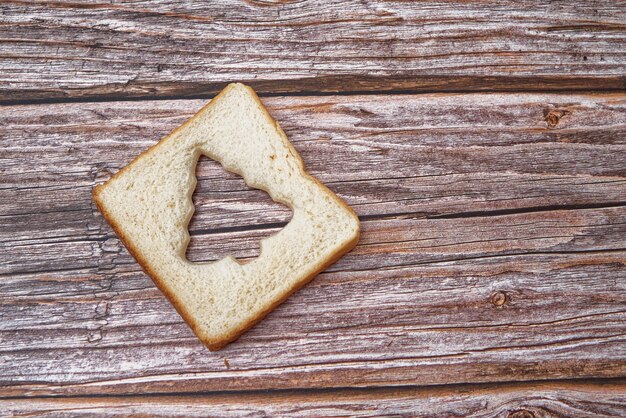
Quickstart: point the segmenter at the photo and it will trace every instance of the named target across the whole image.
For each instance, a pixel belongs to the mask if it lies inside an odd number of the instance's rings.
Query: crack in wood
[[[620,93],[626,91],[626,77],[593,77],[568,80],[564,77],[549,79],[548,77],[527,79],[516,77],[464,77],[441,77],[427,75],[428,81],[421,85],[419,76],[403,82],[411,87],[399,89],[395,86],[399,83],[398,77],[372,79],[365,77],[356,78],[352,76],[344,78],[319,77],[314,79],[258,81],[254,80],[242,80],[255,89],[261,97],[305,97],[391,95],[426,95],[442,93],[457,94],[486,93],[558,93],[562,94],[591,93]],[[70,97],[65,93],[49,92],[48,96],[26,91],[10,91],[0,92],[0,106],[60,104],[65,103],[101,103],[122,101],[175,100],[201,99],[206,100],[212,99],[226,84],[222,82],[213,84],[197,83],[155,83],[143,82],[145,91],[170,91],[175,88],[186,91],[180,94],[154,93],[144,94],[120,91],[117,85],[93,88],[84,91],[73,89]],[[345,89],[350,83],[359,85],[359,89]],[[321,91],[308,86],[326,85]],[[31,95],[30,99],[17,98]],[[464,86],[454,88],[455,83]]]

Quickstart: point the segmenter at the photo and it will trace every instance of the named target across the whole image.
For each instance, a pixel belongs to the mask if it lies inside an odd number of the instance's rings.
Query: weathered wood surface
[[[260,92],[387,91],[400,89],[418,91],[535,90],[613,90],[626,88],[626,9],[622,2],[576,0],[564,2],[517,0],[494,2],[456,0],[423,2],[354,1],[331,4],[324,1],[290,2],[245,1],[179,2],[161,1],[123,1],[95,3],[89,0],[45,2],[7,0],[0,3],[0,101],[41,100],[93,97],[197,96],[217,92],[227,80],[248,81]]]
[[[144,393],[441,384],[625,376],[626,364],[626,95],[470,94],[267,98],[265,102],[299,150],[309,169],[351,204],[364,222],[361,244],[223,352],[209,354],[120,244],[91,203],[90,190],[201,107],[202,101],[190,100],[10,106],[0,111],[0,169],[0,318],[0,396]],[[289,220],[289,211],[212,163],[200,166],[196,201],[202,205],[189,227],[195,243],[190,258],[207,261],[231,252],[243,258],[254,256],[254,244]]]
[[[214,355],[206,350],[146,277],[132,268],[109,269],[109,274],[98,275],[96,269],[23,276],[4,282],[3,307],[1,372],[4,396],[56,394],[147,393],[240,390],[461,383],[554,378],[619,377],[626,373],[625,324],[624,253],[511,256],[419,265],[388,269],[323,273],[234,344]]]
[[[626,386],[623,382],[589,383],[556,382],[533,384],[502,384],[498,385],[442,388],[405,388],[308,392],[288,392],[204,395],[192,396],[116,397],[0,400],[0,409],[16,416],[72,417],[79,416],[189,416],[252,417],[281,416],[305,417],[314,416],[353,417],[370,416],[473,417],[495,417],[512,418],[625,416],[626,412]]]

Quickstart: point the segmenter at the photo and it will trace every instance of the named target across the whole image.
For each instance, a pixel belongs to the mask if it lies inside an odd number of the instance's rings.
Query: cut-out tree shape
[[[250,188],[238,175],[225,171],[219,163],[201,154],[195,169],[197,183],[192,198],[195,210],[188,226],[190,238],[185,255],[190,262],[200,262],[215,261],[230,254],[243,264],[253,260],[260,254],[260,241],[274,233],[291,219],[292,213],[288,206],[273,201],[264,191]]]

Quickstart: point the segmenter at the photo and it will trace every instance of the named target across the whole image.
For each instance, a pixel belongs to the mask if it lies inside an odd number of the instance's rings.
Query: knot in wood
[[[548,129],[555,129],[560,122],[561,118],[571,113],[570,111],[562,109],[544,109],[544,120],[546,121]]]
[[[550,111],[546,116],[545,119],[548,125],[548,128],[553,128],[557,126],[559,122],[560,118],[560,116],[558,113]]]
[[[498,307],[500,307],[504,305],[507,301],[508,300],[507,296],[504,292],[500,291],[493,293],[490,298],[492,304]]]

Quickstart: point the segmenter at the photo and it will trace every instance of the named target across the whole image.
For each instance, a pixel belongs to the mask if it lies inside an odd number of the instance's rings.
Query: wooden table
[[[382,2],[265,1],[225,2],[116,1],[111,4],[84,0],[41,2],[10,0],[0,3],[0,123],[0,414],[97,415],[360,415],[507,416],[512,417],[626,415],[626,4],[619,1],[485,1]],[[309,170],[355,208],[363,224],[360,244],[233,344],[213,354],[204,347],[126,251],[90,201],[92,189],[193,114],[230,80],[252,84],[301,154]],[[286,225],[291,212],[208,160],[198,167],[197,211],[191,223],[189,260],[215,260],[229,253],[243,259],[257,256],[259,240]]]

